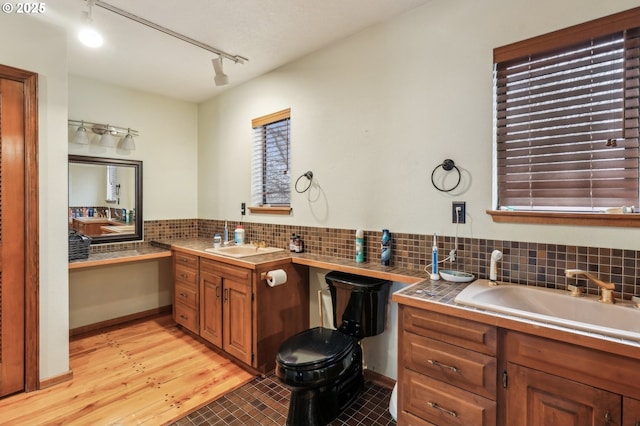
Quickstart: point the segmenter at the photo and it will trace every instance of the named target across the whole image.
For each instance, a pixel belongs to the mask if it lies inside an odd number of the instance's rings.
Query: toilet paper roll
[[[287,276],[286,271],[280,269],[276,269],[278,270],[273,270],[268,272],[266,281],[269,286],[272,287],[284,284],[287,280]]]

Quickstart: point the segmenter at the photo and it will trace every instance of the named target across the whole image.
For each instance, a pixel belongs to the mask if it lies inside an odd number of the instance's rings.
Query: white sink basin
[[[205,249],[205,251],[216,254],[218,254],[236,258],[239,258],[264,254],[282,251],[285,249],[274,247],[256,247],[250,244],[244,244],[246,245],[231,246],[216,248],[209,248]]]
[[[467,286],[455,299],[456,303],[472,306],[487,310],[516,316],[538,321],[630,340],[640,341],[640,309],[633,307],[629,304],[612,305],[599,302],[595,297],[573,297],[566,291],[521,285],[500,284],[496,286],[491,286],[488,280],[479,280]]]

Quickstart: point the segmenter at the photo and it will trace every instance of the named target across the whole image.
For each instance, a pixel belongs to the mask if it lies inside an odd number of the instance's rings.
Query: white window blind
[[[117,170],[116,166],[106,166],[106,194],[105,201],[108,203],[116,203],[118,196],[118,185]]]
[[[252,120],[253,136],[252,175],[252,206],[290,206],[290,188],[291,184],[290,173],[290,108],[262,117]]]
[[[590,211],[611,207],[639,205],[638,134],[638,112],[640,45],[640,30],[629,29],[576,41],[576,37],[565,36],[571,46],[554,46],[548,51],[500,60],[495,63],[495,78],[498,208],[509,207],[520,210]],[[517,46],[510,46],[511,51],[518,51]]]

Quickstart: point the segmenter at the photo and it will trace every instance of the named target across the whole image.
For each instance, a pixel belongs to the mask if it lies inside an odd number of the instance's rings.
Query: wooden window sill
[[[508,211],[486,210],[487,214],[491,215],[494,222],[499,223],[551,224],[556,225],[588,226],[621,227],[640,227],[640,214],[635,213],[623,214],[593,213],[568,213],[546,212]]]
[[[249,206],[248,209],[253,214],[263,214],[286,215],[290,215],[292,208],[289,206],[280,207],[264,206]]]

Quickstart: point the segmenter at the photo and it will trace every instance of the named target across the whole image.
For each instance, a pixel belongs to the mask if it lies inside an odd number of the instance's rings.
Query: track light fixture
[[[222,57],[234,62],[242,64],[249,60],[239,55],[233,55],[211,46],[181,34],[155,23],[114,6],[101,0],[86,0],[89,6],[89,12],[93,5],[97,6],[126,18],[193,45],[218,55],[218,58],[213,59],[214,70],[216,71],[215,81],[216,85],[223,85],[228,84],[228,76],[223,73],[222,68]],[[215,64],[217,60],[218,65]]]
[[[228,76],[224,73],[222,63],[222,55],[217,58],[212,59],[212,62],[215,73],[214,81],[216,86],[227,85],[229,80]]]
[[[87,145],[90,143],[87,127],[93,133],[101,136],[99,142],[100,146],[112,148],[116,146],[127,151],[135,150],[135,143],[133,137],[138,136],[138,132],[130,128],[123,128],[115,126],[89,122],[83,120],[81,121],[69,119],[68,122],[70,126],[78,126],[71,139],[72,143]],[[121,136],[123,136],[119,144],[116,143]]]
[[[85,45],[89,47],[94,48],[100,47],[103,43],[103,39],[101,35],[97,32],[93,23],[92,11],[95,1],[93,0],[87,0],[87,11],[82,12],[83,21],[83,25],[78,35],[79,40]]]

